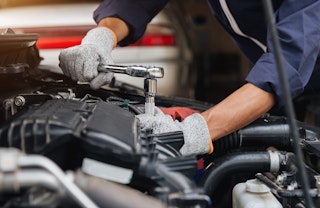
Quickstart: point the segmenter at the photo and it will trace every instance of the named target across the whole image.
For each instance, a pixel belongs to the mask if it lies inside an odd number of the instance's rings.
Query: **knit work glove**
[[[159,108],[156,108],[156,112],[154,116],[149,114],[141,114],[136,116],[140,123],[140,127],[143,129],[152,129],[154,134],[171,132],[178,131],[182,131],[184,136],[184,144],[180,150],[181,155],[199,155],[208,153],[208,154],[212,153],[213,149],[212,141],[210,137],[208,128],[206,123],[203,117],[199,113],[195,113],[187,117],[181,122],[176,120],[174,121],[170,115],[163,114]]]
[[[103,85],[110,83],[113,77],[113,73],[109,72],[98,72],[98,66],[101,64],[114,64],[113,60],[111,57],[111,52],[114,47],[116,42],[116,38],[113,32],[106,28],[102,27],[98,27],[89,31],[83,39],[80,45],[68,48],[61,51],[59,57],[60,63],[59,65],[65,75],[70,77],[72,80],[77,81],[90,82],[91,88],[96,89],[100,88]]]

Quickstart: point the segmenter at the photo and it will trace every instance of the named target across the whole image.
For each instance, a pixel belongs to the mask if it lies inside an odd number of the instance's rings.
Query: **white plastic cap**
[[[246,183],[246,191],[253,193],[265,193],[270,192],[270,188],[268,187],[264,184],[259,181],[260,180],[254,179],[250,179],[252,180],[247,180]]]

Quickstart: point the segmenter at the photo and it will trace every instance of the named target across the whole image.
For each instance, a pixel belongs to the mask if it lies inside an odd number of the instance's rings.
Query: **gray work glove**
[[[98,27],[89,31],[83,39],[80,45],[64,49],[60,53],[59,57],[60,63],[59,65],[65,75],[70,77],[72,80],[77,81],[90,82],[91,88],[96,89],[100,88],[103,85],[110,83],[113,77],[113,73],[98,72],[98,66],[101,64],[114,64],[113,60],[111,57],[111,52],[114,46],[115,38],[113,34],[109,29],[102,27]]]
[[[160,133],[164,133],[178,131],[182,131],[184,136],[184,144],[180,150],[181,155],[199,155],[208,153],[213,151],[212,141],[210,137],[208,128],[205,120],[200,114],[196,113],[191,115],[187,117],[181,122],[175,120],[174,122],[170,115],[166,115],[157,107],[155,115],[145,114],[141,114],[136,116],[140,123],[140,127],[143,129],[153,129],[154,134]]]

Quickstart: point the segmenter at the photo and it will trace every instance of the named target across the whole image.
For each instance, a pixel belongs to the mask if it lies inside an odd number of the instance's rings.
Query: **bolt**
[[[22,96],[17,96],[14,101],[14,104],[17,106],[24,106],[26,102],[25,98]]]

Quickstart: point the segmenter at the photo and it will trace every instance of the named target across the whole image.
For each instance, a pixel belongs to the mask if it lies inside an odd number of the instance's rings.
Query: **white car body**
[[[190,90],[185,87],[190,85],[187,84],[188,68],[192,57],[188,48],[179,46],[177,41],[177,44],[173,45],[138,46],[120,47],[113,49],[112,56],[116,64],[126,64],[149,65],[163,67],[165,73],[164,78],[158,80],[158,94],[162,95],[175,96],[190,97]],[[73,3],[71,4],[58,4],[12,7],[0,9],[0,28],[12,28],[16,33],[23,32],[17,28],[28,28],[28,31],[32,31],[32,28],[74,27],[84,25],[94,27],[96,24],[93,19],[93,12],[97,7],[99,3]],[[58,56],[62,48],[52,48],[50,49],[40,48],[40,55],[45,59],[40,63],[40,67],[62,72],[59,66]],[[152,21],[149,25],[158,25],[162,27],[161,32],[167,34],[175,36],[176,31],[170,26],[170,21],[163,13],[159,13]],[[115,74],[116,79],[138,87],[143,88],[143,79],[121,74]]]

